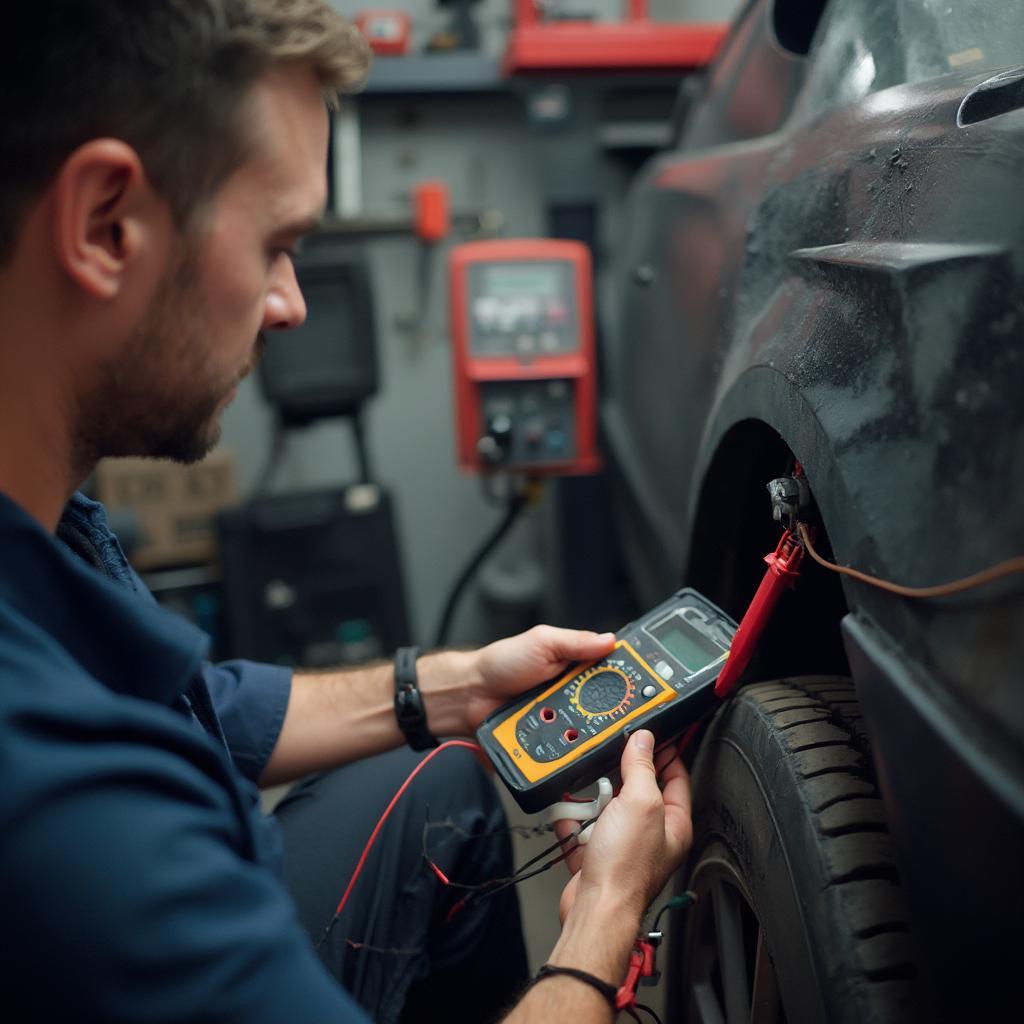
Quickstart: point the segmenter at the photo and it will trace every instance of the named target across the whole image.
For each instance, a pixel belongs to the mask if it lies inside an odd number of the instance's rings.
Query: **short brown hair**
[[[315,74],[330,105],[339,91],[351,91],[361,83],[369,65],[369,50],[360,34],[322,0],[22,0],[14,6],[0,34],[0,62],[6,79],[0,93],[0,263],[9,258],[28,204],[41,193],[70,153],[92,138],[119,137],[138,151],[151,181],[168,202],[178,223],[183,224],[244,158],[246,140],[241,109],[253,81],[276,66],[305,65]]]

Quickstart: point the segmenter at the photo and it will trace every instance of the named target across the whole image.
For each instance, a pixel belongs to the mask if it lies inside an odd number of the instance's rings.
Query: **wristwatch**
[[[417,646],[399,648],[396,652],[394,660],[395,693],[394,704],[398,726],[405,736],[408,744],[415,751],[421,751],[439,746],[439,740],[429,731],[422,695],[418,687],[416,661],[420,652]]]

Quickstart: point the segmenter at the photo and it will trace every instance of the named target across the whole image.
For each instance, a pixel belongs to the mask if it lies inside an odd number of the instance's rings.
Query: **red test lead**
[[[746,667],[775,606],[784,590],[793,586],[799,575],[799,568],[805,549],[793,530],[787,529],[783,534],[775,551],[764,557],[769,568],[736,631],[728,657],[714,687],[715,695],[723,699],[728,696]]]

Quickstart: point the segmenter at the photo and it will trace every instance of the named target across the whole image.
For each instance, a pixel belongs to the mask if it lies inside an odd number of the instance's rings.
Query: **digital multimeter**
[[[638,728],[651,729],[658,743],[678,735],[717,702],[713,686],[726,661],[737,627],[732,619],[696,591],[687,587],[617,633],[615,648],[603,659],[570,669],[565,675],[540,685],[489,716],[477,731],[477,739],[521,808],[528,812],[540,811],[570,792],[617,770],[625,739]]]

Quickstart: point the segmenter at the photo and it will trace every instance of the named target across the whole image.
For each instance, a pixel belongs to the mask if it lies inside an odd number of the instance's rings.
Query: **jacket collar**
[[[188,688],[206,654],[209,642],[203,632],[157,605],[137,581],[107,524],[102,506],[76,494],[65,510],[57,534],[68,528],[88,538],[96,556],[91,565],[48,532],[16,504],[0,492],[0,613],[4,604],[37,625],[91,675],[114,692],[170,704]]]

